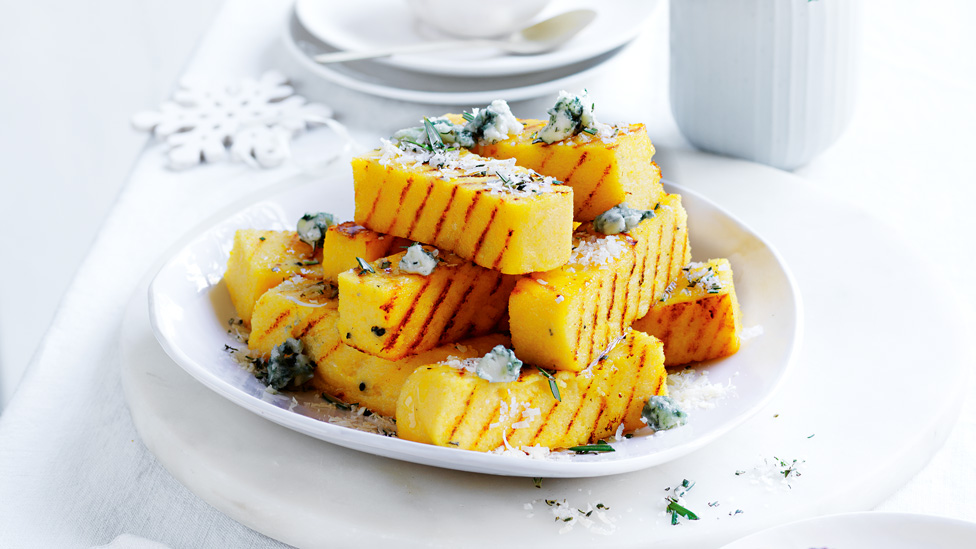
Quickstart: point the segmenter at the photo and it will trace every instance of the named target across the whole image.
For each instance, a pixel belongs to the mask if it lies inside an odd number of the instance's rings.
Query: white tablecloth
[[[124,533],[178,547],[275,547],[277,543],[223,516],[174,480],[142,445],[132,425],[120,386],[117,342],[123,310],[136,288],[170,245],[211,215],[247,195],[300,171],[296,163],[270,171],[255,171],[238,164],[218,164],[178,173],[164,169],[164,149],[156,143],[145,149],[67,294],[16,395],[0,419],[0,545],[7,547],[84,547],[106,544]],[[973,146],[976,47],[965,23],[973,20],[974,9],[960,1],[937,13],[926,12],[921,3],[866,3],[861,101],[850,129],[834,148],[797,173],[881,220],[932,266],[934,277],[892,299],[924,298],[926,284],[949,284],[970,317],[976,308],[976,288],[968,279],[976,268],[971,242],[976,230],[969,208],[976,202],[976,185],[968,162]],[[667,99],[667,39],[666,10],[649,23],[647,32],[602,75],[587,84],[603,120],[644,121],[665,159],[668,150],[687,148],[669,114]],[[287,6],[241,0],[229,1],[188,67],[187,74],[237,80],[279,66],[277,41]],[[971,398],[946,446],[917,477],[878,508],[883,510],[934,514],[976,521],[976,472],[971,461],[976,452],[976,410]],[[346,121],[363,142],[370,143],[383,131],[381,116],[364,117],[362,111],[383,112],[384,103],[333,91]],[[338,144],[325,129],[296,142],[296,156],[307,159]],[[909,212],[934,200],[938,212],[922,227],[906,224]],[[329,89],[294,75],[302,93],[329,104]],[[920,365],[920,375],[937,375],[938,365]],[[415,106],[417,115],[428,113],[424,106]]]

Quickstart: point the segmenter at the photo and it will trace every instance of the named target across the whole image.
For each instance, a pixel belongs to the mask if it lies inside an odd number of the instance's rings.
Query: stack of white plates
[[[458,105],[484,104],[498,98],[514,101],[534,98],[572,88],[574,83],[591,76],[622,50],[639,32],[657,4],[657,0],[617,0],[611,3],[592,0],[563,0],[551,3],[535,20],[540,20],[572,9],[589,8],[599,13],[596,20],[564,46],[552,52],[530,56],[509,55],[493,49],[477,49],[408,55],[320,66],[311,56],[328,52],[365,50],[450,38],[416,20],[408,10],[406,3],[386,0],[360,0],[345,2],[317,0],[297,0],[294,13],[285,30],[285,50],[310,72],[333,83],[374,96],[423,104]]]

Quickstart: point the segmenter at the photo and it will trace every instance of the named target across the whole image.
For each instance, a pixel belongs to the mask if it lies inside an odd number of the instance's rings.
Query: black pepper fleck
[[[383,336],[386,332],[385,328],[384,328],[377,326],[372,326],[371,329],[372,333],[378,337]]]
[[[359,385],[359,390],[361,391],[365,391],[366,387],[366,384],[363,382],[362,381]]]

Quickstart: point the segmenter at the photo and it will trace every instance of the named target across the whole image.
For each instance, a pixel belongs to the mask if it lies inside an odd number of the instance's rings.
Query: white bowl
[[[407,4],[418,19],[446,33],[466,38],[483,38],[504,35],[528,26],[532,18],[536,15],[548,4],[550,0],[494,0],[487,2],[480,0],[407,0]]]

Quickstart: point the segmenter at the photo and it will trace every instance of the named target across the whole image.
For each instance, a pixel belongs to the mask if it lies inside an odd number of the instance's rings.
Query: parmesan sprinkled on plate
[[[691,368],[677,373],[669,374],[667,379],[669,396],[675,401],[680,409],[687,411],[693,409],[713,409],[719,401],[734,393],[735,388],[729,380],[729,384],[719,384],[711,383],[708,379],[708,371],[698,371]]]

